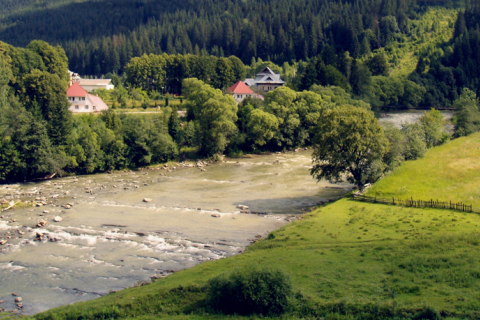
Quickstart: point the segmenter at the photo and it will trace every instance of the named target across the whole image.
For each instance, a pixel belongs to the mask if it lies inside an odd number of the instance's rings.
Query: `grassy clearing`
[[[374,196],[390,197],[394,196],[400,198],[406,199],[410,198],[426,200],[434,199],[442,201],[463,202],[467,204],[473,204],[474,208],[480,209],[480,134],[473,135],[453,140],[447,144],[429,150],[424,158],[419,160],[405,163],[393,174],[387,178],[378,182],[368,191],[367,195]]]
[[[292,311],[285,315],[284,319],[309,319],[319,317],[326,319],[434,319],[440,315],[448,319],[476,318],[480,309],[480,235],[477,231],[480,225],[480,215],[443,210],[409,208],[356,202],[348,197],[314,211],[301,220],[294,222],[272,233],[269,238],[254,244],[239,256],[201,264],[145,286],[127,289],[95,300],[59,308],[37,315],[36,319],[91,319],[95,318],[186,319],[225,319],[220,315],[212,315],[204,301],[206,295],[204,286],[208,279],[236,268],[255,265],[276,266],[291,275],[297,294]],[[469,165],[456,166],[456,163],[469,163],[480,157],[480,134],[475,134],[429,151],[424,159],[405,163],[399,170],[373,187],[370,192],[382,192],[390,194],[408,182],[412,192],[419,192],[418,197],[448,192],[459,201],[469,199],[470,195],[463,195],[463,191],[477,185],[480,173]]]

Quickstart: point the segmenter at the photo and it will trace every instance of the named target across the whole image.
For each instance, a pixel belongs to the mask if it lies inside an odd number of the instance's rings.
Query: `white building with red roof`
[[[237,104],[242,102],[245,98],[250,97],[261,99],[264,100],[263,96],[260,95],[256,93],[247,86],[244,82],[240,81],[236,82],[233,86],[226,90],[227,93],[232,94]]]
[[[67,90],[67,97],[70,104],[69,110],[75,113],[85,113],[100,112],[109,108],[104,101],[100,97],[90,94],[75,81]]]

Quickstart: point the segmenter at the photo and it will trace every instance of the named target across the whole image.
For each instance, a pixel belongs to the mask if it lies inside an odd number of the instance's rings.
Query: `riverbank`
[[[213,319],[222,317],[209,315],[205,308],[205,293],[203,289],[207,281],[213,277],[236,268],[258,265],[279,267],[292,276],[297,296],[293,310],[284,318],[321,317],[328,319],[377,319],[397,317],[413,319],[446,317],[455,318],[476,317],[479,307],[477,293],[480,288],[480,278],[477,271],[480,266],[479,232],[480,218],[477,214],[464,213],[447,210],[408,208],[356,202],[347,197],[308,213],[303,220],[294,222],[270,233],[269,237],[252,245],[241,255],[212,262],[206,262],[188,270],[184,270],[145,286],[123,290],[92,301],[59,308],[36,315],[36,319],[92,319],[100,316],[122,318],[139,317],[145,319],[167,318],[186,319]],[[406,181],[403,177],[408,174],[408,185],[412,191],[419,186],[432,192],[448,190],[452,201],[477,202],[479,195],[462,193],[471,184],[460,177],[476,171],[475,166],[455,166],[456,163],[476,162],[480,155],[480,133],[454,140],[443,146],[429,150],[425,158],[403,164],[413,173],[400,169],[377,184],[368,192],[379,192],[391,182]],[[388,189],[388,194],[399,198],[415,196],[395,189]],[[453,169],[448,175],[434,174],[439,166]],[[430,177],[427,184],[424,176],[417,176],[415,168],[421,168]],[[425,162],[432,162],[432,166],[425,166]],[[455,183],[450,179],[458,175]]]
[[[93,299],[154,278],[160,278],[200,263],[237,255],[253,242],[265,237],[272,231],[298,218],[321,202],[337,199],[351,190],[351,185],[318,184],[309,174],[311,163],[311,150],[297,152],[252,156],[247,158],[229,159],[211,165],[202,161],[190,163],[175,163],[132,171],[122,171],[105,174],[69,177],[30,183],[0,186],[0,199],[11,193],[14,197],[8,200],[29,202],[27,207],[5,211],[0,219],[0,240],[8,241],[0,247],[0,300],[5,301],[0,307],[8,310],[17,309],[12,292],[23,298],[20,312],[31,314],[71,303]]]

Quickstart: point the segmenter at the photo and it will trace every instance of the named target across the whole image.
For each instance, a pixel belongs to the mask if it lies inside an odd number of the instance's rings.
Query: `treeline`
[[[5,17],[0,22],[0,38],[12,44],[24,46],[34,39],[40,39],[64,46],[70,62],[70,69],[84,75],[101,75],[109,72],[121,73],[131,58],[147,54],[201,54],[219,56],[237,56],[246,64],[254,57],[280,64],[286,61],[303,60],[317,56],[327,44],[333,47],[336,53],[350,52],[351,57],[357,57],[385,45],[389,41],[395,38],[395,33],[406,29],[409,16],[414,16],[419,9],[416,2],[401,0],[358,0],[350,2],[314,0],[308,1],[291,0],[271,1],[193,0],[177,1],[119,0],[114,2],[106,1],[73,2],[40,10],[22,12]]]

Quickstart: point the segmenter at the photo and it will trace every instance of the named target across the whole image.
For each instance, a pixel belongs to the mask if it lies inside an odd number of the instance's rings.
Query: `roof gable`
[[[74,82],[67,90],[67,97],[86,97],[88,93],[76,82]]]
[[[261,76],[266,75],[275,75],[275,74],[269,67],[265,67],[259,74],[257,74],[258,76],[263,75]]]
[[[233,86],[226,90],[227,92],[241,94],[252,94],[253,92],[244,82],[240,81],[239,81],[233,85]]]

